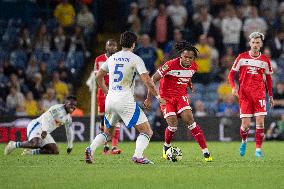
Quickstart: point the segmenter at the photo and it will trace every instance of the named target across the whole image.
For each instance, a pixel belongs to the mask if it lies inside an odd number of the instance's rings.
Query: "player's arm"
[[[272,91],[272,78],[270,74],[266,74],[266,84],[268,91],[270,106],[271,109],[274,105],[274,101]]]
[[[161,73],[160,75],[158,71],[152,76],[152,80],[154,84],[154,87],[159,80],[160,82],[161,77],[162,79]],[[150,90],[148,90],[147,97],[147,99],[150,99],[151,93],[150,95]]]
[[[47,136],[47,132],[49,124],[50,124],[49,121],[49,116],[52,116],[50,111],[48,110],[49,111],[43,114],[45,115],[42,115],[41,122],[41,131],[42,129],[41,138],[43,139]]]
[[[73,149],[74,133],[72,127],[72,119],[70,118],[69,117],[66,121],[65,126],[67,141],[68,144],[67,149],[67,153],[69,154],[72,150]]]
[[[161,98],[159,94],[156,89],[155,85],[153,81],[150,77],[148,73],[144,73],[140,75],[141,79],[144,83],[148,89],[148,94],[150,94],[156,97],[159,101],[161,105],[164,105],[165,104],[165,100]],[[147,96],[147,99],[144,101],[144,105],[146,109],[150,109],[151,107],[151,102],[148,98]]]
[[[238,72],[240,68],[239,61],[241,58],[241,56],[239,55],[234,62],[234,63],[228,75],[228,81],[230,85],[230,86],[232,89],[232,93],[233,95],[238,97],[238,90],[235,83],[235,78],[236,72]]]
[[[272,91],[272,82],[273,84],[271,75],[273,72],[273,71],[270,60],[269,59],[268,57],[267,60],[267,66],[265,68],[266,84],[266,86],[268,91],[270,106],[271,109],[274,105],[274,101]]]
[[[96,81],[99,86],[103,91],[105,94],[106,96],[108,93],[108,88],[105,83],[104,78],[105,75],[107,75],[107,72],[102,69],[100,69],[97,74],[96,77]]]
[[[188,83],[187,84],[187,85],[193,93],[194,91],[195,93],[195,90],[193,86],[193,84],[191,80],[191,78]]]
[[[142,81],[143,81],[148,90],[148,94],[149,93],[154,96],[159,100],[160,104],[165,104],[165,102],[160,96],[155,87],[155,85],[153,81],[150,77],[143,61],[139,56],[137,59],[136,65],[136,69],[140,76]],[[151,106],[151,104],[145,104],[145,101],[144,104],[145,108],[149,109]]]
[[[232,89],[232,93],[233,95],[238,96],[238,94],[237,89],[235,83],[235,77],[236,71],[235,71],[231,69],[228,75],[228,79],[230,86]]]
[[[140,75],[141,79],[144,83],[148,89],[148,93],[149,93],[154,96],[158,97],[159,96],[157,91],[156,90],[155,85],[153,81],[150,77],[148,73],[144,73]]]

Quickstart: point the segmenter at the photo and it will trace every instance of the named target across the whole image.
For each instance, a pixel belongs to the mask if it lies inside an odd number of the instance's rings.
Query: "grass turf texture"
[[[121,188],[126,189],[130,188],[141,189],[149,188],[153,189],[178,188],[208,188],[212,189],[227,188],[249,189],[254,188],[284,188],[284,142],[264,142],[265,158],[261,159],[254,158],[254,142],[248,143],[247,153],[245,157],[239,157],[239,142],[224,143],[216,142],[209,142],[208,145],[215,162],[205,163],[197,144],[192,142],[174,142],[174,146],[180,147],[183,152],[183,159],[178,162],[170,162],[161,158],[162,146],[163,142],[152,142],[145,153],[147,157],[156,163],[153,165],[139,165],[132,163],[131,158],[135,148],[135,142],[119,143],[124,152],[120,155],[101,155],[102,148],[98,149],[95,156],[96,164],[90,165],[84,163],[84,150],[88,143],[75,143],[74,149],[70,155],[66,155],[66,144],[60,142],[60,155],[54,156],[45,155],[29,156],[21,156],[22,149],[17,149],[10,155],[4,157],[3,153],[5,145],[0,143],[0,189],[12,189],[54,188],[65,189],[98,188],[102,189],[107,188]]]

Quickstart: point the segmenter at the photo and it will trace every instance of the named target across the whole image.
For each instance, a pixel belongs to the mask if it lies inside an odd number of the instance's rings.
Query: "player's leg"
[[[44,139],[43,140],[41,148],[38,151],[38,155],[39,154],[52,154],[56,155],[59,154],[58,146],[57,146],[55,141],[52,136],[48,133]],[[36,150],[34,150],[34,154],[36,154],[37,152]]]
[[[121,123],[118,123],[115,128],[114,130],[114,134],[112,138],[112,154],[119,154],[123,151],[117,147],[120,135],[120,128],[119,124]]]
[[[177,130],[178,122],[177,116],[175,115],[170,115],[172,116],[168,116],[165,118],[168,126],[166,127],[164,135],[164,140],[163,153],[163,157],[164,159],[168,159],[167,154],[166,156],[166,152],[171,146],[171,142],[174,136],[174,134]]]
[[[48,133],[44,139],[42,141],[40,145],[37,149],[27,149],[23,151],[22,155],[32,155],[49,154],[55,154],[55,155],[59,154],[58,146],[57,146],[55,141],[52,136]]]
[[[171,146],[171,142],[173,138],[174,134],[177,130],[178,123],[178,119],[177,119],[175,106],[173,100],[174,99],[166,99],[166,105],[161,105],[161,110],[165,119],[166,119],[167,125],[167,126],[164,133],[164,140],[163,153],[163,157],[164,159],[168,159],[167,155],[166,157],[166,152]]]
[[[190,109],[184,109],[180,114],[181,117],[184,122],[187,126],[195,140],[199,145],[201,149],[204,156],[206,162],[210,162],[213,160],[207,147],[206,141],[203,133],[200,127],[194,120],[192,112]]]
[[[242,119],[241,117],[241,122],[240,133],[241,139],[242,139],[240,147],[240,155],[243,156],[244,156],[246,152],[247,140],[251,119],[250,117],[243,117]]]
[[[101,132],[104,132],[104,122],[105,106],[105,99],[104,94],[103,96],[99,96],[97,99],[98,105],[98,115],[100,116],[101,120],[101,124],[100,128]],[[105,155],[109,154],[110,153],[110,149],[107,141],[104,145],[103,152],[101,152]]]
[[[41,142],[42,144],[42,139],[37,137],[33,138],[31,140],[22,142],[18,142],[10,141],[6,147],[5,146],[4,154],[7,155],[9,154],[17,148],[21,148],[34,149],[40,148]]]
[[[41,135],[42,131],[40,127],[40,123],[35,120],[32,120],[28,125],[27,129],[27,133],[28,141],[22,142],[20,142],[10,141],[6,147],[5,146],[4,154],[7,155],[9,154],[17,148],[27,148],[32,149],[39,148],[42,143]]]
[[[117,115],[113,114],[106,114],[104,121],[105,127],[104,132],[99,133],[92,142],[90,146],[88,146],[85,150],[85,159],[86,163],[93,163],[93,158],[95,151],[98,147],[103,145],[107,142],[110,137],[111,139],[115,126],[115,124],[118,122],[119,118]]]
[[[103,152],[104,155],[108,155],[110,152],[110,148],[108,144],[108,142],[105,142],[103,150],[102,154]],[[104,115],[99,116],[101,117],[101,122],[100,131],[103,132],[104,132]]]
[[[47,144],[41,148],[42,152],[41,154],[55,154],[55,155],[59,154],[58,145],[57,147],[56,143],[49,143],[51,144]]]
[[[258,157],[263,157],[262,149],[262,145],[264,138],[264,120],[265,116],[264,115],[260,115],[255,117],[256,119],[256,130],[255,135],[256,147],[255,156]]]
[[[240,147],[240,156],[244,156],[246,152],[247,140],[248,135],[250,126],[251,118],[252,116],[253,118],[253,104],[251,100],[246,97],[243,97],[240,93],[239,96],[240,114],[241,121],[240,132],[241,139],[242,139]]]
[[[153,132],[148,121],[145,122],[140,124],[135,126],[135,127],[138,131],[140,133],[136,140],[136,146],[134,154],[132,158],[132,159],[135,163],[144,164],[153,164],[153,162],[144,157],[143,154],[145,150],[149,144],[151,138],[153,134]],[[144,113],[142,112],[144,114],[145,118],[146,119],[147,119]]]
[[[86,162],[88,163],[92,163],[94,154],[97,148],[103,145],[111,139],[111,132],[112,134],[115,127],[116,126],[111,126],[107,128],[106,127],[103,133],[98,134],[92,142],[90,146],[86,148],[85,154],[86,156]]]
[[[136,130],[140,133],[136,140],[136,146],[134,154],[132,158],[132,159],[135,163],[144,164],[150,164],[154,163],[152,162],[143,156],[144,150],[146,149],[153,134],[153,132],[149,124],[147,117],[135,101],[134,99],[132,100],[133,97],[129,97],[129,101],[127,101],[119,107],[118,106],[117,110],[122,120],[125,124],[127,128],[130,128],[135,127]]]
[[[264,121],[266,114],[267,116],[266,107],[266,103],[265,96],[262,96],[262,97],[254,99],[254,114],[256,121],[256,130],[255,135],[256,147],[255,156],[258,157],[263,157],[262,149],[262,145],[264,138]]]

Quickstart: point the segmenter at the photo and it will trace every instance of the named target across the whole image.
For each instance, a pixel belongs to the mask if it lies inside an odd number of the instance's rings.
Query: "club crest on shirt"
[[[168,69],[168,64],[167,66],[166,64],[162,66],[161,70],[164,71]]]

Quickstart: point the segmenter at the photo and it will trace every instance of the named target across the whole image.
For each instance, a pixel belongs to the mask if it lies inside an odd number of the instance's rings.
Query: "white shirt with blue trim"
[[[145,66],[144,62],[141,58],[130,51],[129,51],[122,50],[118,52],[109,57],[106,62],[102,65],[101,69],[109,73],[109,91],[110,91],[117,94],[121,92],[125,92],[129,91],[130,92],[134,95],[134,89],[135,81],[134,81],[137,73],[140,75],[148,72]]]

